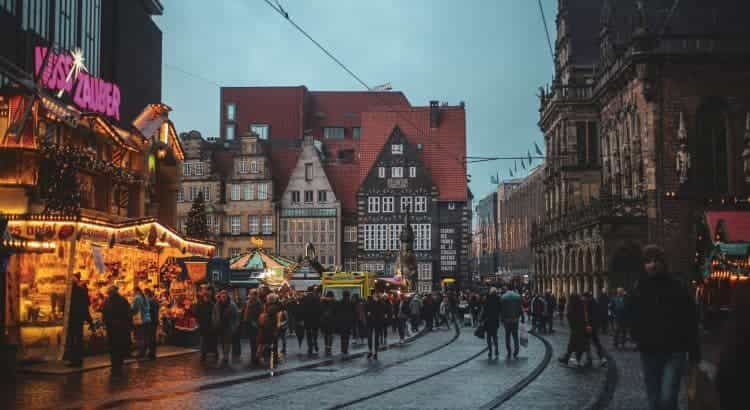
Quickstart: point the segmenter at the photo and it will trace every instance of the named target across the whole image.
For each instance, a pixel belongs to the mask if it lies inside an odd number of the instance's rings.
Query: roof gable
[[[318,150],[313,144],[312,137],[306,137],[298,154],[296,164],[289,177],[287,185],[284,189],[281,201],[283,207],[294,206],[291,202],[288,193],[292,191],[300,191],[311,190],[315,191],[326,190],[329,196],[327,199],[326,206],[333,204],[338,201],[325,169],[323,166]],[[312,165],[312,179],[308,180],[306,172],[306,164]],[[303,204],[308,207],[311,204]]]

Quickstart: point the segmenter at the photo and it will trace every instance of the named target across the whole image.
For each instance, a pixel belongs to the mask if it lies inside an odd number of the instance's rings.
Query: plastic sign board
[[[115,84],[111,83],[87,73],[82,63],[82,57],[79,52],[62,54],[53,51],[41,76],[42,85],[52,90],[68,92],[72,96],[74,104],[83,111],[100,113],[120,121],[120,103],[121,95],[119,87]],[[48,51],[47,47],[35,47],[35,72],[39,77],[44,59]]]

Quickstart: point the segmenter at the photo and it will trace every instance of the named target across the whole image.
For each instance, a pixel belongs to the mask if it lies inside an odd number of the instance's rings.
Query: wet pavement
[[[294,338],[288,338],[288,355],[273,378],[264,369],[247,369],[249,355],[246,348],[241,361],[228,368],[218,368],[214,359],[200,364],[198,353],[126,366],[121,376],[114,376],[109,368],[65,376],[53,376],[20,374],[17,385],[3,385],[0,389],[0,400],[17,409],[62,408],[186,409],[275,408],[482,408],[507,392],[543,364],[546,348],[540,339],[530,336],[528,348],[522,348],[519,359],[506,361],[503,330],[499,331],[501,359],[488,361],[484,341],[474,337],[472,328],[463,328],[458,336],[453,330],[432,331],[404,346],[393,347],[381,352],[377,362],[355,354],[366,350],[366,346],[354,345],[351,350],[355,357],[347,358],[335,354],[331,361],[322,356],[307,358],[305,345],[300,351]],[[607,383],[607,367],[584,369],[560,365],[556,360],[566,349],[568,335],[563,323],[556,322],[556,333],[542,336],[550,343],[552,359],[535,379],[501,405],[500,409],[585,409],[595,402]],[[618,382],[613,396],[604,408],[617,409],[640,409],[646,406],[637,352],[609,350],[616,363]],[[605,348],[611,347],[611,338],[605,335],[601,337]],[[681,408],[687,408],[684,388],[681,393]]]

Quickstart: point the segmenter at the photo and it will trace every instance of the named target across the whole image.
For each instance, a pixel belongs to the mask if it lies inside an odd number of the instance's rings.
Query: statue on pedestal
[[[408,284],[410,291],[416,291],[417,270],[416,257],[413,250],[413,243],[415,238],[414,233],[409,220],[409,211],[407,208],[403,227],[400,234],[400,249],[397,264],[397,274],[401,276]]]

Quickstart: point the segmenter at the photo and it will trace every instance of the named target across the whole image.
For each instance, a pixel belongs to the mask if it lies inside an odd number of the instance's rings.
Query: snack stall
[[[230,278],[229,284],[234,290],[234,297],[236,301],[244,301],[247,295],[248,289],[256,288],[264,286],[268,287],[274,290],[278,290],[287,283],[286,279],[295,266],[295,262],[282,257],[268,254],[261,247],[250,252],[229,259]]]
[[[94,324],[93,329],[84,328],[87,355],[106,352],[106,336],[101,315],[101,309],[109,286],[117,285],[122,295],[132,301],[135,286],[152,289],[162,302],[162,312],[175,305],[174,295],[181,295],[180,300],[195,298],[190,278],[182,273],[178,258],[192,255],[210,257],[215,249],[210,243],[185,239],[152,218],[146,218],[117,223],[86,217],[65,217],[26,214],[9,216],[8,230],[16,238],[42,240],[55,244],[54,253],[17,254],[10,257],[7,269],[10,286],[5,303],[16,314],[8,318],[8,335],[18,343],[22,360],[58,360],[63,357],[72,275],[78,272],[89,291],[90,311]],[[165,281],[171,273],[175,276]]]

